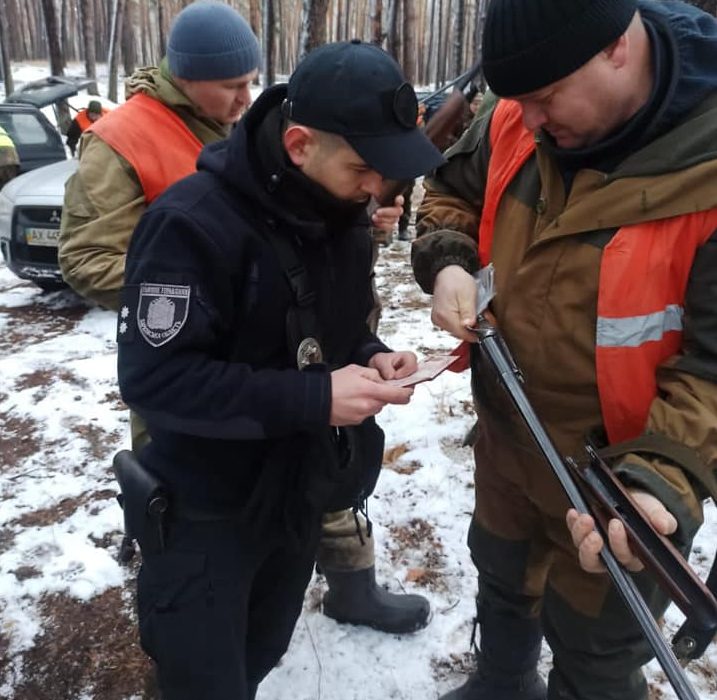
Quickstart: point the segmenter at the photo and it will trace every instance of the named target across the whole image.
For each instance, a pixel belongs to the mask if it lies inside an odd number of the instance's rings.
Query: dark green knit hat
[[[540,89],[565,77],[579,68],[621,36],[625,32],[637,9],[637,0],[490,0],[483,35],[483,68],[485,77],[490,87],[497,95],[507,97],[524,94]]]

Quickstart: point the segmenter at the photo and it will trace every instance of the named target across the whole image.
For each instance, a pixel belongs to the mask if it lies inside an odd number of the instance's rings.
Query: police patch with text
[[[147,283],[141,283],[137,311],[137,323],[140,333],[149,344],[156,347],[166,344],[178,335],[187,320],[191,290],[190,286]]]

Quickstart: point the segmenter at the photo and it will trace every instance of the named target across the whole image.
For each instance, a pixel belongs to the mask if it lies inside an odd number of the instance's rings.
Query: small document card
[[[412,386],[422,382],[432,380],[459,359],[458,355],[433,355],[418,363],[417,371],[406,377],[399,379],[386,380],[386,383],[393,386],[404,387]]]

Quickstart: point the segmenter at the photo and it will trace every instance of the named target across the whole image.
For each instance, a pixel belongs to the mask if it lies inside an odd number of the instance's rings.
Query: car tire
[[[68,286],[64,281],[52,280],[33,280],[33,282],[45,292],[50,292],[59,291],[67,288]]]

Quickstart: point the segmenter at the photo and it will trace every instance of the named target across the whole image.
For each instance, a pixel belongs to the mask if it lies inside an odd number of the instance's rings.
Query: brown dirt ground
[[[61,594],[44,595],[36,604],[43,627],[32,648],[16,657],[8,657],[9,641],[0,629],[0,678],[15,679],[13,700],[76,700],[85,692],[100,700],[123,700],[132,696],[150,700],[158,700],[151,663],[138,646],[131,583],[122,588],[112,588],[86,602]],[[43,296],[34,304],[17,307],[0,306],[0,312],[10,318],[0,341],[0,353],[13,352],[20,348],[72,331],[88,310],[84,303],[71,297],[56,300]],[[14,415],[11,409],[0,414],[0,473],[8,474],[3,492],[6,498],[16,477],[28,474],[21,468],[27,458],[41,452],[51,457],[63,448],[63,442],[48,443],[43,438],[42,427],[30,418]],[[0,529],[0,552],[12,548],[16,534],[23,528],[44,526],[65,520],[79,509],[115,496],[114,489],[99,489],[73,497],[63,499],[53,506],[26,512]],[[33,401],[43,400],[53,382],[74,384],[80,390],[87,387],[87,381],[64,368],[48,366],[20,376],[13,387],[17,391],[33,390]],[[120,436],[91,424],[71,426],[70,431],[85,440],[88,459],[106,459]],[[94,541],[97,546],[116,551],[121,533],[114,532]],[[40,573],[31,566],[20,566],[13,573],[19,581],[37,577]],[[117,410],[126,410],[117,391],[109,391],[102,400]],[[0,402],[7,402],[8,394],[1,394]]]

